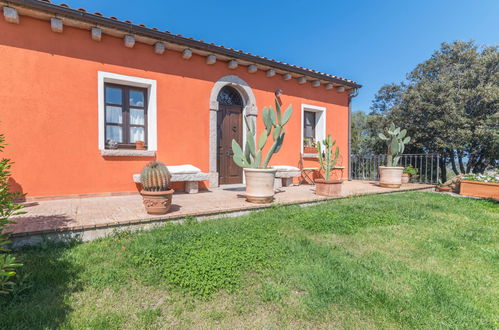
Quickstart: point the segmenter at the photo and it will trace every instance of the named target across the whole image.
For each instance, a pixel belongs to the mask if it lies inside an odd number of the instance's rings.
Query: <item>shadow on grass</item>
[[[78,279],[78,275],[82,270],[72,261],[67,247],[50,245],[45,247],[43,243],[40,247],[21,250],[16,253],[16,259],[25,265],[18,271],[14,293],[6,296],[0,296],[0,329],[37,329],[58,328],[63,324],[71,310],[68,303],[68,299],[71,294],[80,290],[81,286]]]

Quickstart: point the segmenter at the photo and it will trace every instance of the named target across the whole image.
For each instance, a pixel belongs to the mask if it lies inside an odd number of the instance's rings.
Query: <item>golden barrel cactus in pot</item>
[[[140,176],[142,187],[141,193],[144,205],[148,214],[158,215],[165,214],[169,211],[171,204],[174,190],[169,188],[171,175],[167,167],[162,163],[157,161],[153,161],[146,165],[143,169]]]

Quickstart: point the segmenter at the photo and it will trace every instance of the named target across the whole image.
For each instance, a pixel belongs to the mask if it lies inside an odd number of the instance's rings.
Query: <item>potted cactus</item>
[[[162,162],[153,161],[145,166],[140,175],[142,187],[141,193],[144,205],[148,214],[158,215],[165,214],[169,211],[172,200],[173,189],[169,189],[171,175],[167,168]]]
[[[386,141],[387,147],[387,162],[386,166],[379,166],[380,176],[380,187],[399,188],[402,183],[402,175],[404,168],[397,166],[406,144],[410,142],[410,137],[406,136],[407,131],[404,129],[396,128],[392,122],[390,126],[386,131],[388,136],[382,133],[379,133],[379,138],[384,141]]]
[[[333,157],[333,148],[337,141],[332,140],[331,134],[329,135],[323,140],[324,150],[322,150],[322,146],[319,140],[317,143],[317,151],[321,167],[324,172],[324,179],[315,179],[316,193],[317,195],[328,196],[338,196],[341,194],[341,190],[343,179],[331,179],[331,173],[336,167],[339,155],[339,147],[336,147]]]
[[[246,144],[243,150],[239,144],[234,140],[232,140],[233,159],[236,164],[244,169],[246,184],[246,201],[254,203],[268,203],[272,202],[274,195],[274,182],[276,170],[269,167],[269,162],[272,156],[280,150],[282,146],[285,134],[284,127],[291,117],[292,111],[291,104],[286,111],[282,114],[279,100],[276,98],[275,102],[276,110],[271,106],[263,108],[263,120],[265,128],[256,142],[256,128],[254,122],[250,123],[245,116],[244,120],[247,131],[246,138]],[[266,156],[263,155],[263,150],[270,136],[274,140]]]

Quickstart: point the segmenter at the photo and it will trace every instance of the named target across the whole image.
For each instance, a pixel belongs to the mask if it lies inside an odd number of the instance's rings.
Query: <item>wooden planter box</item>
[[[460,194],[463,195],[488,198],[499,199],[499,183],[491,183],[472,181],[462,180],[460,184]]]

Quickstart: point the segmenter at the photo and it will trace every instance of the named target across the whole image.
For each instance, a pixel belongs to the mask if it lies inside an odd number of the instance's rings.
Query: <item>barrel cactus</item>
[[[260,135],[257,142],[255,144],[256,130],[255,123],[244,117],[244,120],[247,131],[246,137],[246,144],[243,151],[242,147],[234,140],[232,140],[233,159],[236,164],[243,168],[259,168],[263,169],[268,168],[268,164],[272,156],[280,150],[282,146],[285,134],[284,127],[291,117],[292,113],[292,106],[291,104],[282,115],[280,104],[277,98],[275,100],[276,111],[272,106],[263,108],[263,118],[265,129]],[[273,143],[265,157],[263,156],[262,152],[270,136],[272,136]]]
[[[387,167],[396,167],[400,159],[400,156],[404,153],[405,145],[409,143],[411,139],[410,137],[406,136],[407,132],[406,130],[399,127],[396,128],[392,122],[390,126],[386,131],[388,136],[382,133],[378,135],[381,140],[386,141],[387,147]]]
[[[168,191],[170,182],[171,175],[167,167],[162,163],[157,161],[153,161],[145,166],[141,173],[141,181],[142,187],[144,191],[149,191],[153,192],[162,191]]]
[[[317,149],[320,163],[321,167],[325,174],[325,179],[330,181],[332,169],[335,169],[339,156],[339,147],[336,147],[333,157],[333,148],[337,142],[331,139],[333,138],[329,134],[322,142],[318,141],[317,144]],[[324,147],[324,153],[323,155],[322,144]]]

